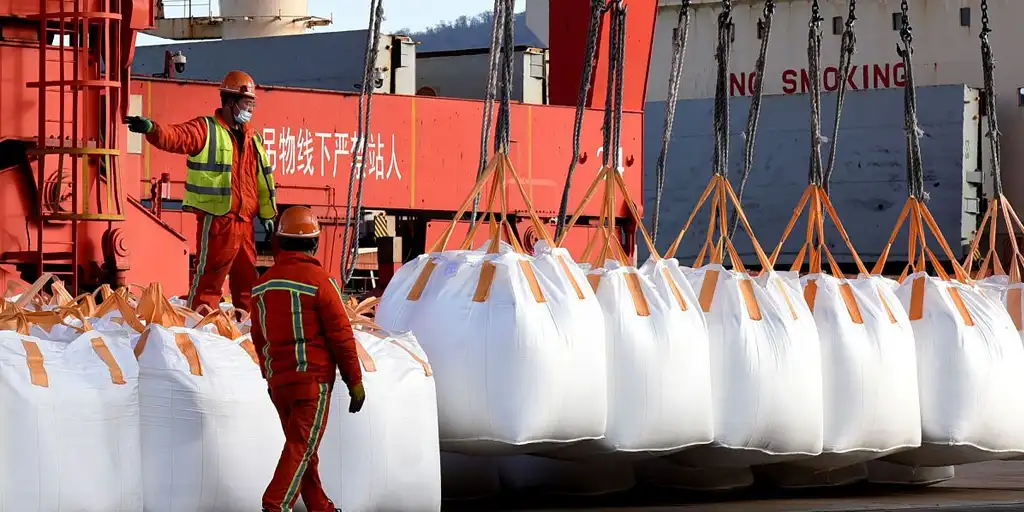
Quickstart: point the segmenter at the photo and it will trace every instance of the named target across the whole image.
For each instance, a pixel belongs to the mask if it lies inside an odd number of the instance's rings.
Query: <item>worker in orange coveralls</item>
[[[263,511],[268,512],[291,512],[300,494],[309,512],[333,512],[337,510],[322,488],[318,472],[318,447],[327,422],[336,369],[339,369],[350,395],[349,413],[357,413],[362,407],[365,397],[355,338],[342,301],[341,289],[315,257],[319,242],[320,225],[309,207],[293,206],[282,214],[273,242],[276,262],[258,281],[253,290],[254,309],[252,335],[263,375],[268,382],[270,394],[284,428],[286,442],[272,480],[263,497]]]
[[[181,124],[162,126],[144,117],[127,117],[129,128],[132,132],[145,134],[148,142],[161,150],[188,155],[186,184],[183,208],[197,214],[197,264],[188,299],[189,307],[195,309],[202,303],[216,310],[221,302],[224,280],[230,275],[229,285],[232,301],[237,308],[251,311],[250,297],[253,284],[257,278],[256,252],[252,221],[258,216],[268,233],[272,233],[276,211],[275,188],[272,163],[269,159],[260,134],[255,132],[250,122],[256,104],[255,83],[249,75],[240,71],[232,71],[225,76],[220,88],[221,105],[214,115],[198,117]]]

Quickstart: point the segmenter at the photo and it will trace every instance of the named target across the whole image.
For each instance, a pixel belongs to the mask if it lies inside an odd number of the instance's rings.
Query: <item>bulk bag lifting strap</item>
[[[506,154],[498,153],[480,177],[441,238],[437,240],[428,253],[437,253],[445,250],[459,220],[466,212],[477,195],[490,183],[491,187],[490,195],[486,209],[489,213],[490,239],[487,245],[487,254],[494,254],[498,252],[503,231],[505,232],[514,251],[521,254],[525,252],[507,219],[507,211],[506,194],[503,189],[509,175],[512,178],[526,206],[527,213],[541,239],[550,244],[555,245],[546,228],[537,215],[520,177]],[[493,263],[485,262],[482,267],[480,276],[474,295],[474,302],[484,302],[488,299],[490,290],[497,268]],[[520,260],[519,264],[528,283],[534,298],[537,302],[545,302],[546,298],[541,288],[532,265],[526,260]],[[424,267],[406,298],[412,301],[419,300],[436,266],[431,260]],[[461,246],[468,249],[480,224],[478,222],[470,232]],[[500,215],[496,215],[494,211],[495,199],[500,202]],[[568,279],[573,279],[571,274],[567,273]]]

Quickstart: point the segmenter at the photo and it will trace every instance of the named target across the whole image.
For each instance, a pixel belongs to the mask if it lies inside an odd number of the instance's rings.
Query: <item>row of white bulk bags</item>
[[[64,341],[26,335],[12,330],[0,331],[0,453],[0,512],[38,511],[57,512],[139,512],[143,506],[143,472],[141,466],[139,399],[139,370],[127,338],[88,330]]]
[[[190,328],[152,324],[137,338],[136,350],[142,370],[142,411],[148,510],[187,511],[245,511],[260,500],[276,466],[284,441],[281,425],[258,366],[252,342],[224,312],[213,312]],[[436,404],[432,369],[412,334],[380,335],[357,331],[368,401],[357,415],[347,413],[349,399],[339,375],[335,388],[328,425],[319,449],[321,479],[328,494],[345,510],[362,511],[385,510],[431,511],[440,509],[440,478]],[[151,316],[163,317],[171,303],[158,304]]]
[[[710,443],[713,439],[713,426],[708,338],[702,314],[697,310],[695,297],[688,284],[679,285],[669,276],[666,262],[652,260],[641,270],[608,260],[604,268],[592,269],[586,277],[590,286],[582,278],[582,272],[577,272],[575,279],[582,283],[581,297],[596,293],[594,304],[600,308],[592,316],[603,320],[606,334],[608,415],[605,435],[601,439],[579,443],[546,455],[559,458],[574,459],[601,454],[624,458],[641,458],[672,453],[692,446]],[[539,241],[538,260],[570,261],[568,252],[561,248],[553,249]],[[567,275],[559,265],[538,263],[539,272],[555,280]]]
[[[473,455],[531,453],[604,436],[608,398],[598,391],[607,388],[603,321],[592,316],[595,309],[579,302],[596,301],[591,294],[581,299],[575,289],[536,270],[536,259],[517,253],[504,244],[497,253],[487,254],[482,251],[453,251],[424,255],[401,267],[382,295],[375,320],[388,331],[414,331],[436,372],[441,449]]]
[[[920,272],[909,276],[895,288],[895,293],[908,313],[917,343],[917,361],[922,420],[922,444],[920,448],[888,456],[886,460],[912,466],[945,466],[1011,458],[1024,453],[1024,404],[1015,393],[1024,386],[1024,346],[1004,305],[994,301],[980,287],[929,276]]]
[[[712,403],[714,410],[714,443],[673,454],[672,459],[684,466],[707,468],[738,468],[810,457],[822,453],[823,436],[822,376],[818,337],[809,310],[799,294],[792,290],[774,273],[768,273],[761,284],[746,274],[726,269],[717,263],[695,269],[680,267],[680,273],[697,293],[698,303],[705,314],[710,342]]]

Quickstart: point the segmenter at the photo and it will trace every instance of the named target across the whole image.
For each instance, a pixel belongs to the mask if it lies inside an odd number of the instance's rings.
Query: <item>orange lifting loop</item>
[[[655,261],[661,259],[643,223],[643,219],[620,173],[613,167],[605,166],[598,172],[569,222],[557,242],[561,246],[572,227],[576,224],[588,205],[593,200],[600,184],[604,182],[604,195],[598,221],[599,228],[588,242],[582,257],[584,261],[590,258],[592,250],[599,244],[601,249],[594,253],[590,268],[603,268],[607,259],[610,257],[626,267],[634,264],[627,255],[616,235],[616,206],[617,192],[622,191],[623,199],[633,220],[639,228],[644,241]],[[638,316],[650,316],[650,305],[643,293],[639,275],[630,270],[624,276]],[[591,274],[587,278],[592,288],[596,293],[600,282],[600,274]],[[670,286],[676,286],[670,275],[666,273]],[[680,293],[677,297],[683,309],[686,309]]]
[[[988,246],[984,256],[974,276],[975,280],[993,276],[1008,275],[1010,287],[1007,291],[1006,308],[1018,331],[1024,329],[1024,321],[1022,309],[1022,289],[1015,285],[1020,284],[1024,270],[1024,259],[1017,241],[1017,233],[1024,233],[1024,225],[1004,195],[1000,194],[991,200],[973,240],[963,264],[964,269],[969,275],[972,271],[974,259],[980,255],[979,246],[983,236],[988,235]],[[996,247],[998,220],[1001,214],[1008,233],[1011,253],[1005,266],[1000,260]],[[1006,271],[1005,267],[1009,267],[1009,275]]]
[[[711,197],[710,216],[707,234],[703,245],[694,265],[696,267],[703,266],[706,257],[711,264],[722,265],[726,251],[730,256],[735,271],[742,274],[747,272],[737,251],[728,235],[727,221],[728,205],[731,204],[750,239],[763,269],[771,269],[771,264],[757,239],[737,197],[728,180],[719,174],[714,174],[683,227],[665,255],[666,259],[674,257],[685,235],[707,200]],[[764,317],[754,292],[753,283],[747,275],[740,279],[739,287],[751,320],[758,321]],[[718,270],[706,270],[699,296],[700,305],[703,311],[710,312],[720,274]],[[718,233],[717,242],[714,233]]]
[[[927,245],[925,225],[952,264],[955,280],[967,284],[972,283],[967,271],[959,264],[926,205],[914,197],[909,197],[901,213],[881,256],[872,270],[872,274],[880,275],[891,249],[904,223],[909,221],[908,263],[899,277],[899,282],[903,282],[910,271],[917,272],[926,272],[929,260],[938,277],[947,283],[947,291],[966,326],[973,326],[974,322],[972,316],[959,291],[949,281],[953,280],[945,271],[935,255]],[[924,278],[916,278],[912,285],[909,317],[912,322],[923,318],[923,301],[925,290]]]
[[[440,239],[432,245],[427,254],[434,254],[445,250],[459,221],[473,203],[473,199],[478,195],[490,184],[491,190],[484,211],[489,213],[490,239],[487,246],[487,254],[498,254],[503,232],[516,253],[525,255],[525,251],[507,218],[508,208],[505,189],[509,176],[515,184],[526,207],[527,213],[539,236],[551,246],[555,246],[546,227],[540,220],[536,213],[525,187],[506,153],[497,153],[488,164]],[[473,300],[477,302],[485,302],[489,296],[496,270],[493,263],[486,262],[481,267],[481,273]],[[418,301],[436,266],[431,260],[422,270],[413,288],[407,296],[407,300]],[[536,302],[545,302],[546,299],[532,267],[528,261],[522,260],[519,265],[530,284]],[[469,232],[461,247],[465,249],[469,247],[482,222],[477,222]],[[495,215],[495,200],[499,202],[499,214]],[[570,273],[566,275],[575,283]]]
[[[862,261],[830,200],[829,196],[822,186],[813,183],[808,186],[793,212],[791,217],[778,244],[769,259],[774,267],[785,243],[805,209],[809,212],[805,239],[790,269],[795,272],[801,272],[806,257],[809,273],[817,274],[822,272],[822,256],[828,261],[833,276],[841,281],[839,291],[851,319],[856,324],[863,324],[863,317],[852,288],[837,263],[825,239],[824,232],[824,222],[826,214],[836,228],[850,252],[861,274],[867,275],[868,271]],[[818,288],[816,280],[808,280],[804,288],[804,298],[811,311],[814,311],[815,299]],[[794,319],[796,314],[791,304]],[[895,324],[895,319],[890,313],[890,317]],[[882,302],[888,308],[883,297]]]

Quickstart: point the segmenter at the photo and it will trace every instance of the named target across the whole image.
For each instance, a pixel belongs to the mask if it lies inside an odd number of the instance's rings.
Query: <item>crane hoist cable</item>
[[[860,274],[868,274],[867,270],[848,235],[823,186],[824,174],[820,144],[825,140],[821,133],[821,45],[822,37],[821,24],[823,20],[820,11],[819,0],[813,0],[808,25],[808,40],[807,49],[810,90],[810,140],[811,146],[807,187],[769,260],[770,264],[774,266],[787,240],[806,207],[807,211],[807,226],[805,242],[798,251],[790,270],[800,272],[806,259],[810,275],[821,273],[823,259],[828,261],[833,277],[843,279],[843,273],[825,239],[824,224],[826,219],[830,219],[849,250]],[[817,285],[815,279],[806,282],[805,293],[813,295]]]
[[[368,143],[373,93],[376,86],[376,67],[381,27],[384,16],[383,0],[371,0],[366,49],[364,56],[364,73],[359,95],[358,116],[356,139],[359,145],[359,158],[354,153],[351,164],[346,207],[347,212],[343,234],[343,245],[351,243],[351,250],[343,252],[341,264],[342,287],[347,286],[355,271],[361,234],[362,221],[361,217],[365,172],[368,150]],[[358,187],[353,199],[353,190],[358,179]],[[353,234],[349,237],[350,229]]]
[[[908,262],[898,279],[902,283],[910,271],[923,272],[929,261],[941,279],[949,280],[949,276],[935,254],[928,246],[926,228],[938,242],[953,269],[956,280],[965,283],[970,282],[970,277],[957,260],[934,218],[927,207],[928,194],[924,190],[924,174],[920,140],[923,133],[918,125],[915,76],[913,66],[913,38],[909,15],[908,0],[901,0],[901,12],[900,41],[896,46],[897,53],[901,58],[905,67],[904,100],[904,127],[907,144],[907,163],[908,199],[887,243],[873,269],[871,274],[881,274],[891,249],[904,223],[910,223],[910,232],[908,238]]]
[[[922,202],[927,202],[928,196],[924,189],[924,174],[920,140],[923,133],[919,126],[917,115],[917,101],[915,79],[913,67],[913,36],[909,16],[909,8],[907,0],[901,0],[901,20],[900,37],[902,45],[897,44],[897,53],[902,59],[905,67],[906,79],[904,90],[904,125],[907,141],[908,192],[910,196],[916,198]]]
[[[854,26],[856,19],[856,0],[849,0],[848,4],[849,10],[847,19],[845,23],[840,45],[840,56],[838,77],[849,77],[852,62],[852,57],[856,48],[856,36],[854,30]],[[836,110],[830,147],[828,157],[828,161],[823,174],[823,186],[826,193],[830,193],[830,179],[835,167],[838,136],[841,116],[848,84],[847,80],[839,79],[836,97]]]
[[[728,154],[729,136],[728,132],[730,121],[729,110],[730,106],[728,73],[731,56],[732,41],[735,28],[732,16],[732,0],[722,0],[722,9],[718,17],[718,42],[716,50],[716,88],[714,106],[713,128],[714,136],[714,148],[712,164],[713,173],[724,177],[728,176]]]
[[[555,239],[560,239],[568,217],[568,203],[571,184],[576,166],[580,157],[580,151],[582,124],[587,100],[591,86],[596,55],[597,41],[599,36],[601,17],[608,8],[605,0],[591,0],[591,14],[588,29],[587,45],[575,113],[573,137],[573,152],[561,198],[556,224],[556,234]]]
[[[820,132],[821,126],[821,45],[822,35],[821,24],[823,19],[820,13],[819,0],[812,0],[812,12],[808,27],[808,70],[810,91],[811,123],[811,132],[810,137],[811,147],[809,167],[809,182],[816,185],[821,185],[823,177],[823,165],[821,155],[821,144],[825,141]]]
[[[989,267],[994,275],[1005,275],[1009,266],[1010,283],[1019,283],[1024,265],[1024,256],[1017,241],[1017,232],[1024,232],[1024,226],[1004,194],[1001,173],[1001,148],[1000,133],[997,116],[997,98],[994,83],[994,57],[989,37],[991,32],[988,0],[981,0],[982,25],[980,34],[983,75],[983,88],[981,96],[981,110],[986,119],[986,134],[990,147],[990,161],[994,192],[994,197],[989,200],[985,215],[979,224],[963,266],[967,272],[971,272],[974,259],[981,260],[976,274],[979,279],[988,275]],[[1001,262],[996,247],[998,220],[1000,213],[1007,228],[1010,253],[1005,265]],[[1023,293],[1019,287],[1011,287],[1007,292],[1007,304],[1021,302]],[[1024,325],[1024,320],[1021,316],[1020,308],[1007,307],[1015,324],[1020,330]],[[986,253],[983,257],[979,248],[982,237],[987,231],[989,246]]]
[[[627,10],[620,1],[609,2],[610,18],[608,71],[605,106],[602,127],[603,136],[602,153],[602,170],[608,172],[605,179],[608,180],[604,205],[602,228],[606,230],[606,248],[612,244],[610,238],[614,236],[615,224],[615,214],[611,210],[612,192],[614,188],[615,173],[620,172],[616,164],[620,161],[621,126],[623,107],[626,20]],[[616,239],[614,245],[619,247],[620,241]],[[603,264],[602,258],[598,257],[599,263]]]
[[[691,0],[682,0],[676,26],[673,33],[672,50],[672,56],[669,77],[668,94],[666,100],[666,110],[660,151],[656,166],[655,185],[655,200],[652,213],[650,234],[652,241],[656,243],[659,229],[660,209],[664,186],[666,161],[673,128],[683,66],[687,44],[690,21],[690,6]]]
[[[763,94],[764,77],[766,66],[766,57],[772,31],[773,20],[776,7],[776,0],[767,0],[764,6],[762,16],[758,23],[758,29],[762,35],[759,55],[755,65],[753,74],[755,78],[751,102],[748,113],[747,125],[744,134],[744,159],[740,185],[737,192],[737,196],[741,202],[753,163],[756,137]],[[737,227],[738,219],[735,209],[730,216],[728,237],[731,239]],[[728,137],[728,130],[725,135]]]
[[[493,14],[492,37],[492,45],[490,50],[487,88],[485,94],[481,136],[481,155],[477,175],[478,179],[484,173],[490,157],[488,153],[490,141],[493,112],[493,104],[496,98],[499,102],[497,124],[494,129],[494,153],[503,152],[507,155],[510,136],[510,107],[514,41],[514,15],[515,4],[514,0],[495,0]],[[471,232],[476,226],[479,208],[480,194],[474,196],[470,225]]]
[[[1003,196],[1003,187],[1001,173],[1001,150],[1000,133],[998,124],[996,104],[996,91],[994,85],[994,70],[995,66],[993,53],[989,38],[991,32],[988,5],[988,0],[982,0],[981,4],[982,22],[982,27],[980,35],[983,72],[983,108],[986,117],[988,132],[987,137],[990,143],[990,158],[995,196]]]
[[[505,0],[502,29],[503,33],[502,56],[500,63],[500,72],[497,90],[497,95],[499,100],[498,121],[495,131],[494,152],[507,155],[509,151],[510,139],[511,117],[510,113],[512,90],[512,79],[514,67],[514,38],[515,0]]]
[[[506,0],[495,0],[492,12],[492,26],[491,43],[489,53],[488,76],[485,89],[482,120],[480,151],[480,160],[477,173],[477,179],[482,175],[489,160],[490,141],[493,117],[493,103],[495,99],[495,91],[504,39],[504,15]],[[470,229],[476,225],[480,199],[480,193],[474,197],[472,212],[470,219]]]

